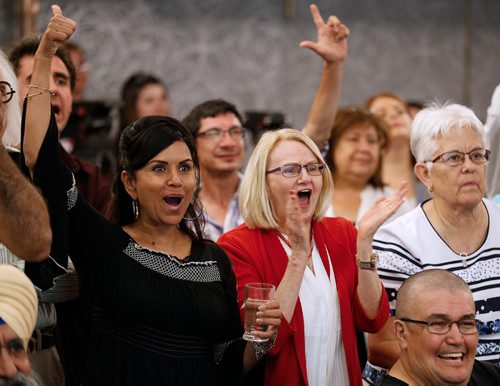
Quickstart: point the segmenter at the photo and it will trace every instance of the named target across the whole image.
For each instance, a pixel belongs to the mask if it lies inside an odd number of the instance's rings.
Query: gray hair
[[[14,385],[17,386],[38,386],[43,384],[41,382],[32,370],[32,374],[28,375],[22,374],[24,373],[19,372],[12,378],[8,377],[4,377],[0,376],[0,386]]]
[[[19,145],[21,140],[20,136],[21,130],[21,115],[18,96],[19,90],[15,74],[5,54],[0,49],[0,79],[8,82],[12,87],[15,93],[10,101],[5,105],[5,114],[4,119],[6,123],[5,126],[5,130],[1,139],[4,146],[15,146]]]
[[[449,135],[451,129],[457,130],[458,134],[465,129],[471,129],[480,135],[484,146],[487,142],[483,126],[481,122],[470,108],[457,104],[444,104],[434,103],[417,113],[412,123],[411,136],[410,142],[411,150],[417,162],[424,162],[430,160],[439,147],[438,140]]]

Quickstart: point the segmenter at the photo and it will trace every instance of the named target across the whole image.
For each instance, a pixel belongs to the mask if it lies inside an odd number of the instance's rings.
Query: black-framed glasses
[[[1,102],[4,103],[8,103],[12,98],[15,92],[15,91],[9,83],[5,81],[0,81],[0,92]]]
[[[465,161],[465,156],[468,156],[471,161],[475,163],[480,164],[488,162],[491,150],[486,148],[476,149],[469,152],[464,152],[456,151],[446,152],[439,155],[429,162],[435,163],[440,160],[446,165],[451,166],[457,166],[463,164]]]
[[[314,176],[318,176],[322,175],[323,171],[327,166],[323,163],[310,163],[308,164],[286,164],[282,166],[266,171],[266,174],[272,173],[280,171],[284,177],[294,177],[298,176],[304,167],[309,175]]]
[[[207,131],[196,134],[196,136],[208,139],[214,141],[219,141],[227,134],[233,139],[243,139],[245,132],[244,128],[238,127],[234,127],[228,130],[223,130],[215,128],[207,130]]]
[[[399,320],[406,322],[419,324],[426,325],[428,332],[441,335],[448,333],[451,329],[452,324],[457,324],[459,331],[464,334],[468,335],[477,334],[478,332],[478,325],[483,324],[479,320],[473,319],[463,319],[456,321],[451,321],[446,319],[436,318],[429,319],[428,321],[419,320],[415,320],[407,318],[400,318]]]

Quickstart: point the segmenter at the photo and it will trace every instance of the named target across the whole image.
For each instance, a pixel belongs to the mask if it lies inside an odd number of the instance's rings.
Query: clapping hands
[[[374,235],[380,226],[392,216],[402,204],[404,201],[408,191],[408,185],[406,182],[402,182],[396,192],[388,197],[382,197],[378,200],[375,203],[366,213],[359,222],[358,231],[358,241],[367,241],[370,245]]]
[[[304,213],[300,210],[298,198],[296,190],[291,190],[287,199],[287,214],[285,224],[287,231],[288,240],[291,246],[292,252],[298,253],[306,259],[309,257],[311,247],[310,236],[311,219]]]

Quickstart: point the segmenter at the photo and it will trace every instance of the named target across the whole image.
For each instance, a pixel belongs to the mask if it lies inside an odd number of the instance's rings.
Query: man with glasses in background
[[[401,350],[400,357],[379,385],[384,386],[425,385],[500,385],[500,367],[490,363],[475,360],[476,351],[479,335],[477,327],[481,328],[481,322],[475,319],[475,305],[472,294],[466,282],[451,272],[438,269],[431,269],[417,273],[406,280],[401,286],[397,295],[396,317],[392,327]]]
[[[237,193],[241,177],[240,169],[243,164],[245,153],[243,119],[234,105],[221,99],[207,101],[198,105],[184,118],[183,123],[188,127],[195,137],[199,160],[202,185],[199,195],[204,207],[205,223],[204,233],[207,238],[215,241],[224,233],[234,228],[243,222],[239,210]]]

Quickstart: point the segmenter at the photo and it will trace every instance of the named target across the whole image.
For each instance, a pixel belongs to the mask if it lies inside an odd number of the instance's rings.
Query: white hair
[[[438,141],[443,137],[449,136],[451,129],[455,130],[459,134],[466,129],[471,129],[480,135],[484,147],[487,142],[485,132],[481,122],[470,108],[457,104],[446,104],[433,103],[416,114],[412,123],[410,144],[412,152],[417,162],[425,162],[430,160],[439,147]]]
[[[15,93],[10,101],[6,104],[4,117],[5,129],[4,133],[2,137],[2,142],[4,146],[16,146],[20,144],[21,138],[20,131],[21,133],[21,114],[18,99],[19,87],[18,89],[17,79],[9,61],[4,53],[0,49],[0,79],[8,82],[12,87]]]

